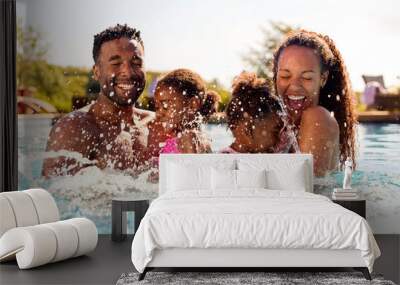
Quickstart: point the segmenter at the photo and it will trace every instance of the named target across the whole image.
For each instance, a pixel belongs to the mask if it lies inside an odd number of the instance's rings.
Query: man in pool
[[[96,101],[86,108],[75,111],[60,119],[53,127],[50,133],[47,144],[47,158],[44,162],[42,175],[46,177],[64,175],[73,175],[83,168],[95,165],[101,169],[110,168],[136,173],[145,162],[144,157],[146,143],[147,122],[153,118],[152,113],[133,107],[145,87],[145,75],[143,59],[144,53],[144,47],[140,36],[140,32],[127,26],[118,24],[94,36],[93,55],[95,63],[93,67],[94,78],[100,83],[101,91]]]

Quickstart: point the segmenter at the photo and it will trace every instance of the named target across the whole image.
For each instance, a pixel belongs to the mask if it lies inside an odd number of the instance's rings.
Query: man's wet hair
[[[266,118],[272,114],[277,114],[283,111],[278,97],[271,93],[271,86],[270,82],[262,78],[258,78],[255,73],[247,72],[242,72],[239,76],[235,78],[232,86],[233,90],[231,99],[226,108],[226,115],[229,128],[234,129],[237,124],[246,118],[258,119],[262,119]]]
[[[123,25],[117,24],[116,26],[110,27],[99,33],[94,36],[93,50],[92,53],[94,61],[97,62],[100,52],[102,44],[109,41],[125,37],[129,39],[133,39],[140,43],[144,49],[143,42],[140,35],[140,31],[130,27],[127,24]]]

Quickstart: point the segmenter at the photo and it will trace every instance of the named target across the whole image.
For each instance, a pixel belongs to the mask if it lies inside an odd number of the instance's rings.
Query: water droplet
[[[183,90],[182,95],[186,95],[187,94],[185,90],[184,92]]]
[[[106,89],[107,86],[105,85],[103,85],[103,89]]]
[[[104,136],[103,132],[102,134],[101,132],[99,136],[101,137],[99,138],[101,138],[105,137]]]
[[[112,91],[109,93],[110,97],[113,97],[114,96],[114,92]]]
[[[338,95],[336,95],[336,100],[339,101],[340,101],[340,96]]]
[[[330,113],[331,117],[334,117],[334,112],[332,110]]]
[[[109,144],[106,145],[106,150],[109,150],[113,147]]]

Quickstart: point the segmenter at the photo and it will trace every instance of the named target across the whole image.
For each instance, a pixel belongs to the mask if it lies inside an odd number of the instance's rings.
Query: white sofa
[[[46,190],[40,189],[28,189],[30,190],[7,192],[0,193],[0,262],[16,259],[20,269],[27,269],[77,256],[83,255],[95,249],[98,238],[96,226],[93,222],[85,218],[75,218],[62,221],[59,221],[59,212],[56,204],[53,198]]]

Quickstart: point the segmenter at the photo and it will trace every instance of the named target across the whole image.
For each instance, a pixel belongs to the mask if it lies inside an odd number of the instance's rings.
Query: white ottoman
[[[27,269],[45,264],[83,255],[95,249],[98,239],[97,230],[95,224],[91,221],[85,218],[77,218],[61,221],[59,221],[59,216],[58,209],[52,196],[46,191],[42,189],[32,189],[24,191],[6,192],[0,193],[0,262],[16,258],[18,265],[20,269]]]

